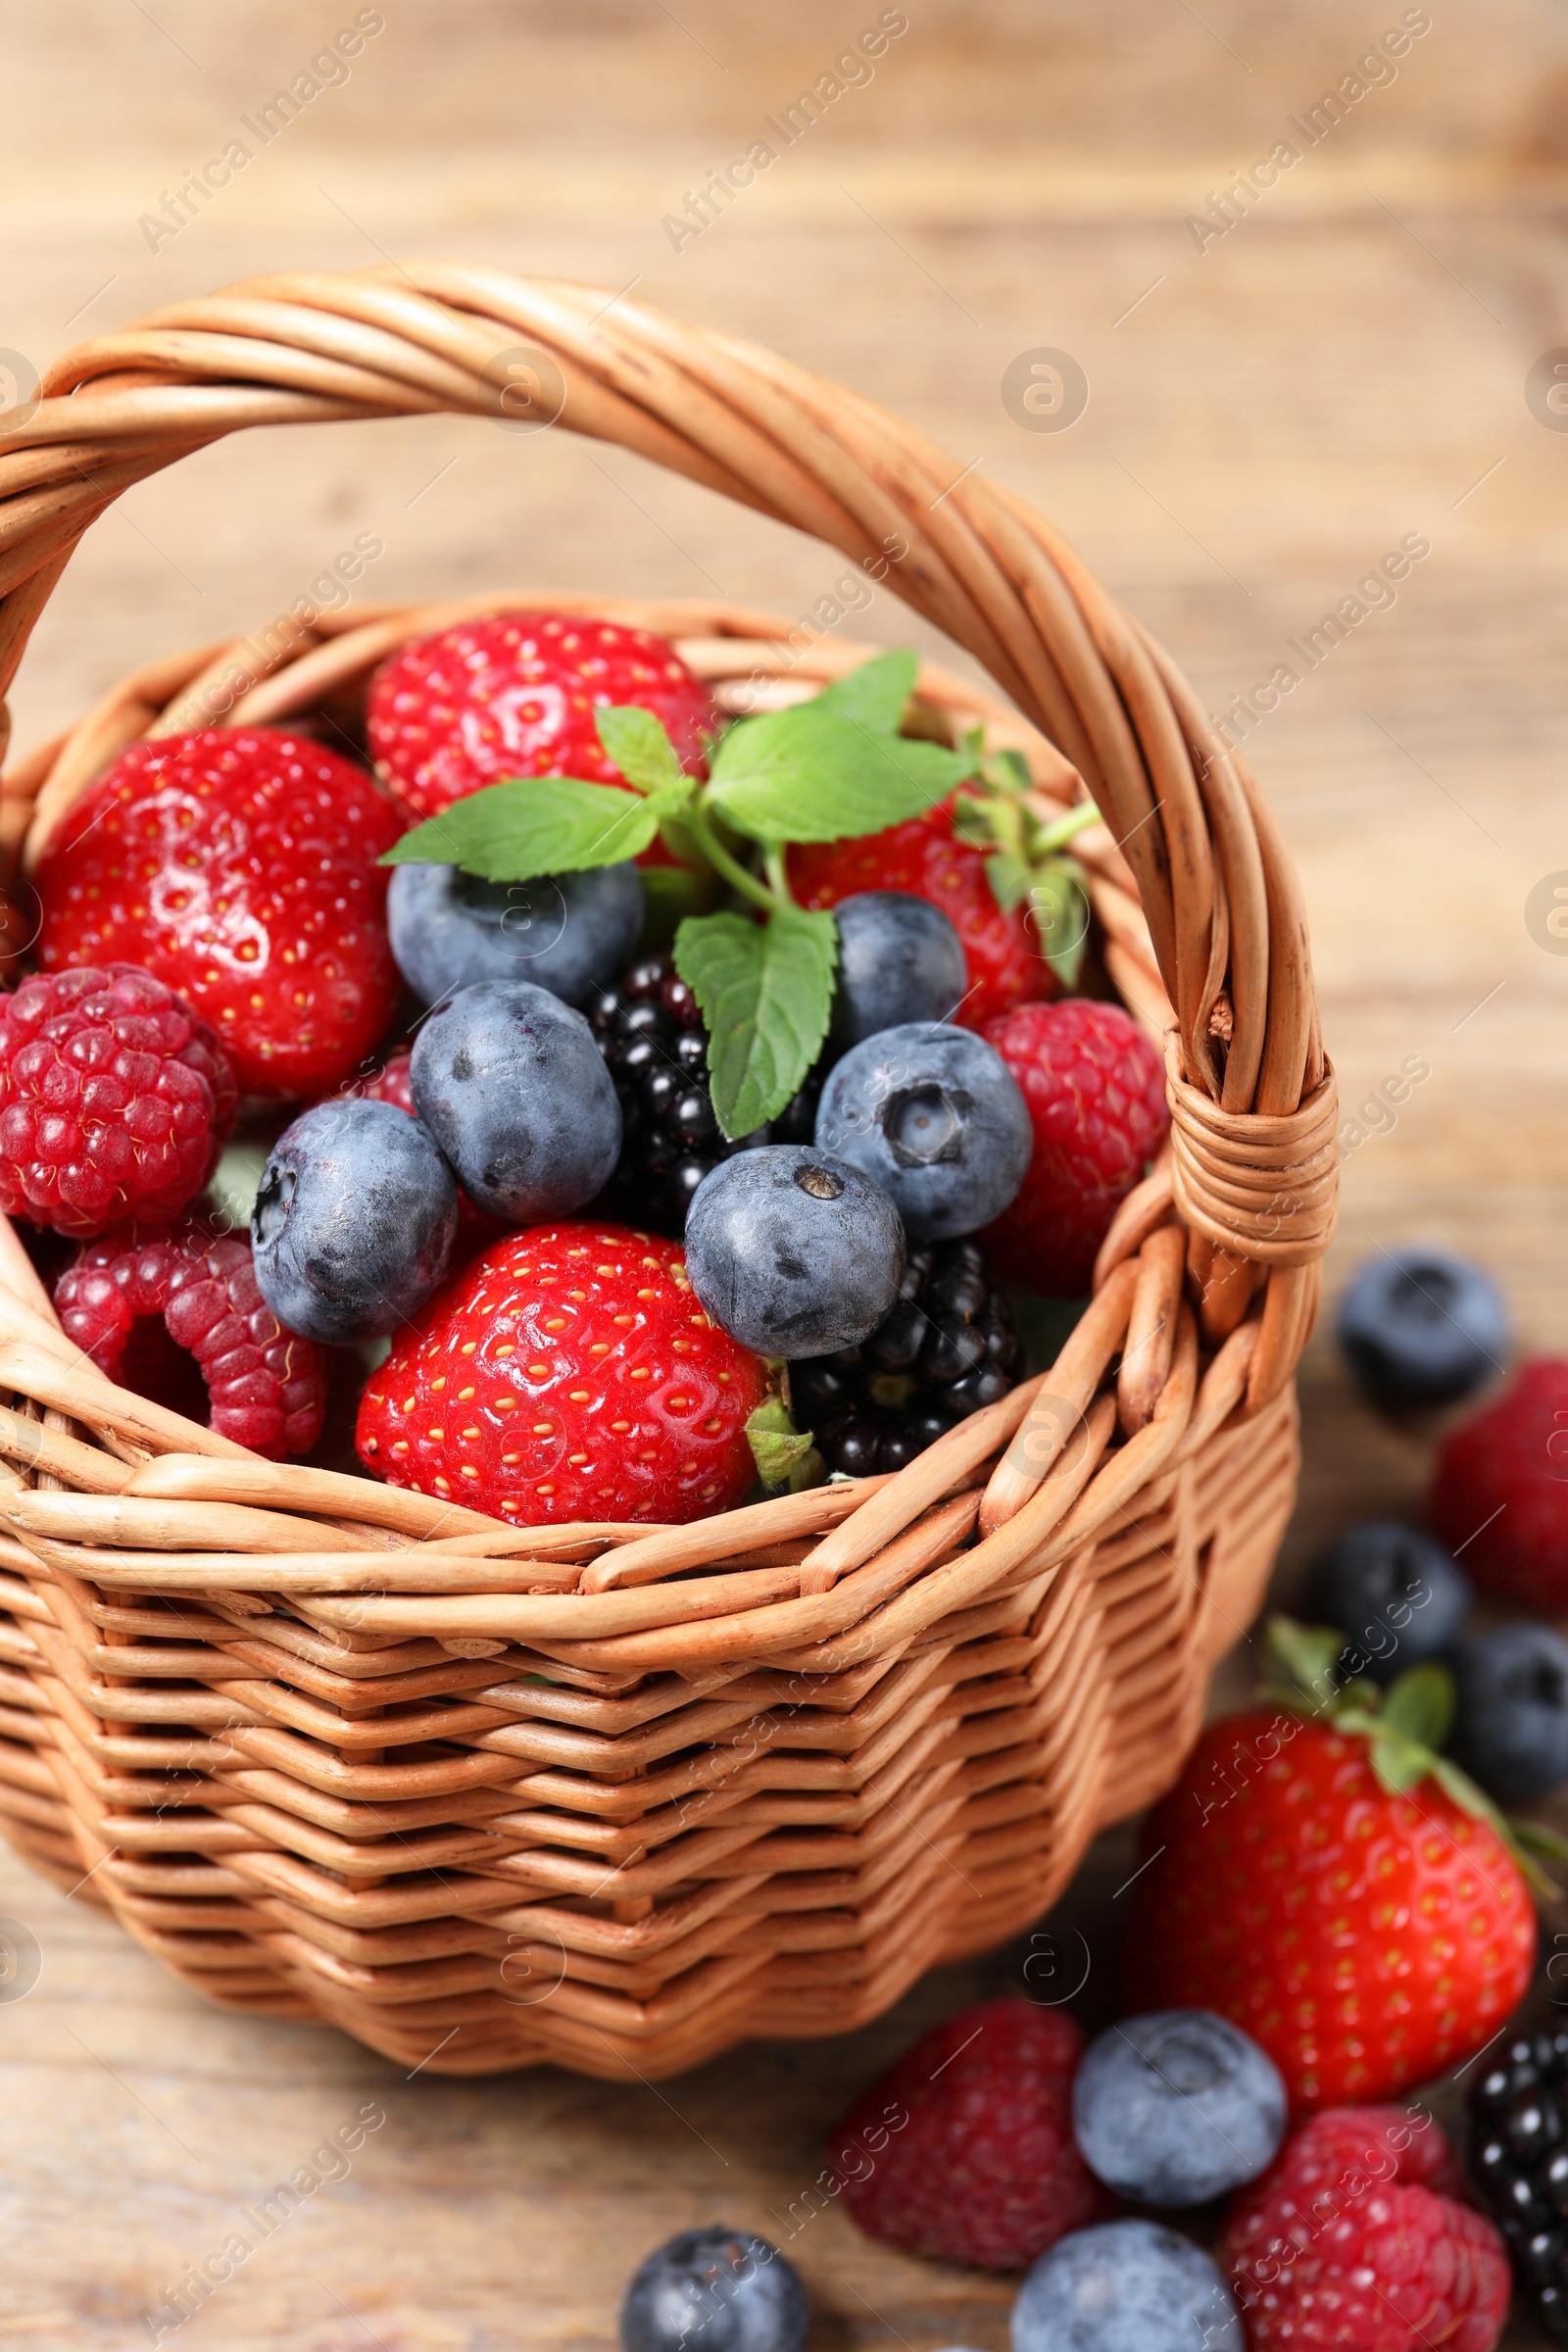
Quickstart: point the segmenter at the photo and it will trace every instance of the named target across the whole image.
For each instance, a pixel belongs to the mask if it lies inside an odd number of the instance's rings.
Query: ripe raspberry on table
[[[0,1209],[69,1235],[87,1237],[128,1214],[156,1220],[174,1217],[206,1184],[233,1122],[237,1101],[234,1072],[215,1032],[182,998],[135,964],[115,964],[24,978],[14,992],[0,997]]]
[[[1004,1996],[956,2014],[930,2031],[852,2105],[833,2134],[829,2151],[850,2215],[865,2233],[918,2254],[999,2270],[1021,2268],[1064,2235],[1116,2211],[1116,2202],[1088,2170],[1073,2134],[1070,2086],[1084,2048],[1081,2034],[1064,2012]]]
[[[700,773],[708,741],[720,723],[704,686],[665,640],[638,627],[563,613],[519,612],[473,619],[409,643],[382,664],[371,682],[367,712],[368,736],[378,773],[408,807],[425,818],[483,786],[512,778],[557,774],[619,786],[626,780],[598,740],[597,712],[612,706],[642,706],[661,719],[687,772]]]
[[[986,1025],[984,1034],[1004,1059],[1025,1096],[1034,1131],[1034,1153],[1022,1186],[1009,1207],[979,1237],[1003,1272],[1047,1296],[1083,1297],[1090,1288],[1095,1258],[1118,1206],[1145,1174],[1170,1124],[1162,1067],[1152,1044],[1121,1005],[1072,998],[1057,1004],[1027,1005]]]
[[[1507,1390],[1484,1410],[1447,1434],[1440,1449],[1430,1497],[1430,1516],[1435,1532],[1457,1554],[1481,1590],[1551,1615],[1568,1611],[1568,1360],[1541,1357],[1524,1364]]]
[[[692,1293],[680,1245],[614,1225],[572,1221],[519,1230],[491,1247],[433,1298],[365,1389],[356,1439],[362,1460],[388,1483],[442,1496],[525,1524],[639,1519],[682,1524],[742,1502],[757,1476],[745,1424],[766,1392],[762,1364],[710,1321]]]
[[[200,1220],[188,1219],[170,1229],[125,1222],[87,1244],[55,1284],[55,1303],[65,1332],[109,1377],[272,1460],[303,1454],[316,1443],[325,1417],[326,1386],[323,1361],[314,1344],[284,1330],[264,1300],[255,1277],[249,1241],[215,1234]]]
[[[1506,2319],[1511,2281],[1503,2240],[1491,2223],[1458,2200],[1459,2177],[1441,2129],[1422,2107],[1328,2108],[1290,2138],[1271,2168],[1233,2197],[1218,2254],[1244,2316],[1250,2352],[1417,2352],[1441,2345],[1445,2352],[1493,2352]]]
[[[280,1099],[329,1092],[367,1054],[389,1026],[400,986],[383,920],[388,876],[376,861],[405,829],[404,821],[367,772],[305,735],[243,726],[132,743],[64,816],[35,875],[42,908],[38,954],[45,970],[131,957],[182,994],[220,1035],[244,1093]]]
[[[951,797],[917,817],[874,835],[789,849],[788,871],[792,891],[807,908],[830,908],[858,892],[904,892],[938,906],[957,930],[967,964],[968,994],[953,1017],[961,1025],[977,1030],[1025,1002],[1055,996],[1057,984],[1023,906],[1004,910],[994,894],[987,868],[989,852],[956,834]]]

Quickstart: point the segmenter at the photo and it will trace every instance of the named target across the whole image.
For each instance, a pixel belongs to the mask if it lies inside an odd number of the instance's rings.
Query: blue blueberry
[[[1011,2315],[1012,2352],[1245,2352],[1242,2324],[1231,2291],[1215,2264],[1191,2241],[1163,2225],[1128,2218],[1069,2233],[1036,2260],[1026,2274]]]
[[[1014,1197],[1029,1165],[1033,1139],[1029,1112],[1017,1084],[995,1050],[974,1033],[943,1023],[919,1022],[889,1029],[853,1048],[832,1069],[824,1086],[815,1126],[817,1147],[852,1162],[889,1193],[912,1237],[946,1239],[975,1231],[999,1215]]]
[[[423,1021],[413,1052],[409,1077],[414,1102],[469,1197],[494,1216],[519,1225],[567,1216],[593,1200],[615,1168],[623,1125],[615,1089],[585,1018],[544,988],[514,980],[488,981],[460,992]]]
[[[1124,2020],[1100,2035],[1088,2048],[1073,2082],[1073,2123],[1080,2150],[1091,2169],[1119,2194],[1139,2202],[1176,2209],[1201,2204],[1255,2178],[1274,2157],[1284,2133],[1289,2103],[1280,2070],[1256,2043],[1225,2019],[1199,2009],[1172,2009]]]
[[[251,1214],[254,1268],[264,1298],[286,1329],[333,1346],[386,1336],[420,1307],[445,1275],[458,1225],[458,1197],[452,1174],[426,1126],[391,1103],[350,1098],[306,1109],[279,1137],[265,1165]]]
[[[646,2259],[632,2278],[621,2307],[619,2329],[622,2352],[800,2352],[809,2322],[806,2292],[795,2267],[766,2240],[745,2232],[710,2228],[678,2233]]]
[[[1471,1587],[1446,1548],[1431,1537],[1395,1521],[1357,1524],[1335,1540],[1318,1555],[1309,1576],[1306,1613],[1313,1622],[1341,1629],[1348,1638],[1341,1662],[1343,1671],[1386,1684],[1412,1665],[1448,1654],[1458,1638],[1472,1602]]]
[[[1533,1800],[1568,1782],[1568,1642],[1545,1625],[1524,1622],[1498,1626],[1461,1642],[1454,1655],[1455,1712],[1448,1747],[1455,1761],[1492,1796],[1505,1803]]]
[[[1503,1368],[1512,1341],[1507,1314],[1498,1287],[1485,1271],[1443,1250],[1415,1247],[1382,1253],[1362,1266],[1344,1297],[1339,1313],[1339,1340],[1352,1371],[1373,1400],[1391,1406],[1444,1404],[1466,1396]]]
[[[901,892],[877,891],[854,894],[835,907],[841,949],[832,1024],[833,1043],[841,1052],[886,1029],[915,1023],[949,1020],[968,989],[966,959],[960,937],[948,915],[928,901]]]
[[[858,1344],[883,1321],[897,1298],[905,1264],[905,1240],[899,1214],[885,1193],[852,1164],[808,1146],[767,1146],[729,1157],[704,1178],[691,1203],[685,1237],[687,1271],[704,1309],[732,1337],[762,1355],[791,1358],[821,1355]]]
[[[490,883],[451,865],[413,863],[394,867],[386,906],[392,953],[408,985],[426,1004],[486,980],[525,980],[548,990],[568,1004],[578,1004],[630,956],[643,929],[644,888],[635,864],[625,863],[522,882]]]

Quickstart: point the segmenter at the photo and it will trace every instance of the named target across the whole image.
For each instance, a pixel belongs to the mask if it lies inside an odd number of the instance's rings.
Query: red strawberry
[[[388,1102],[416,1117],[410,1079],[411,1051],[405,1049],[393,1054],[372,1076],[350,1081],[338,1092]],[[459,1222],[453,1251],[453,1267],[463,1265],[510,1229],[486,1213],[459,1187],[458,1191]]]
[[[1484,1590],[1551,1615],[1568,1611],[1568,1360],[1543,1357],[1523,1364],[1511,1386],[1494,1403],[1447,1435],[1439,1453],[1429,1506],[1432,1526]]]
[[[976,1031],[1020,1004],[1055,995],[1056,984],[1023,906],[1004,911],[992,891],[986,863],[989,852],[956,835],[952,798],[919,816],[875,835],[790,849],[787,868],[793,894],[808,908],[827,908],[862,891],[897,891],[919,897],[939,906],[951,918],[964,946],[970,993],[954,1018]]]
[[[25,977],[13,994],[0,996],[0,1209],[67,1234],[84,1237],[128,1214],[160,1221],[176,1215],[207,1182],[236,1114],[234,1071],[216,1034],[182,999],[135,964]]]
[[[705,745],[720,723],[702,683],[662,637],[622,624],[549,612],[514,612],[463,622],[406,645],[374,674],[368,703],[368,735],[379,774],[411,808],[427,817],[478,788],[509,778],[559,774],[616,785],[626,780],[599,743],[595,712],[610,706],[640,706],[657,713],[688,772],[701,772]]]
[[[173,1229],[122,1224],[87,1245],[60,1277],[53,1296],[65,1332],[113,1379],[200,1422],[210,1419],[211,1428],[271,1460],[307,1452],[317,1440],[324,1418],[326,1388],[322,1361],[314,1344],[284,1330],[264,1300],[255,1278],[249,1242],[233,1236],[218,1238],[199,1220],[189,1219]]]
[[[1243,2314],[1250,2352],[1414,2352],[1441,2345],[1447,2352],[1494,2352],[1508,2311],[1509,2270],[1503,2239],[1492,2224],[1457,2200],[1458,2175],[1443,2132],[1423,2108],[1374,2107],[1326,2109],[1290,2139],[1270,2169],[1235,2194],[1218,2253]]]
[[[1013,1203],[980,1237],[1004,1272],[1046,1296],[1082,1297],[1089,1289],[1095,1258],[1119,1203],[1143,1177],[1170,1123],[1161,1065],[1153,1045],[1120,1005],[1074,998],[1057,1004],[1027,1005],[986,1025],[984,1034],[1009,1067],[1028,1102],[1035,1138],[1031,1164]]]
[[[631,1519],[682,1523],[727,1509],[743,1499],[756,1477],[745,1422],[766,1393],[761,1363],[710,1321],[692,1294],[680,1245],[608,1224],[565,1222],[516,1232],[496,1243],[433,1298],[364,1391],[356,1435],[362,1460],[390,1483],[447,1496],[524,1524]]]
[[[1253,2035],[1281,2069],[1297,2109],[1382,2097],[1462,2061],[1484,2045],[1525,1993],[1536,1948],[1536,1915],[1518,1864],[1494,1828],[1455,1801],[1420,1762],[1457,1779],[1426,1751],[1404,1744],[1401,1759],[1416,1766],[1403,1794],[1387,1786],[1379,1735],[1259,1708],[1209,1725],[1176,1787],[1145,1825],[1149,1853],[1128,1940],[1127,2000],[1139,2010],[1175,2006],[1214,2009]],[[1396,1683],[1384,1703],[1391,1724],[1400,1709]],[[1347,1722],[1378,1726],[1359,1703]]]
[[[1065,2234],[1113,2212],[1115,2202],[1091,2175],[1075,2143],[1071,2116],[1071,2083],[1084,2048],[1081,2034],[1063,2012],[1005,1996],[953,2016],[927,2034],[851,2107],[833,2135],[829,2150],[846,2207],[865,2233],[912,2252],[1003,2271],[1021,2268]]]
[[[273,1097],[314,1096],[329,1090],[360,1061],[388,1027],[400,986],[383,923],[387,876],[375,862],[405,827],[367,772],[307,737],[266,728],[212,729],[131,744],[69,812],[36,876],[42,906],[38,957],[46,969],[125,958],[144,964],[213,1023],[231,1058],[243,1092]]]

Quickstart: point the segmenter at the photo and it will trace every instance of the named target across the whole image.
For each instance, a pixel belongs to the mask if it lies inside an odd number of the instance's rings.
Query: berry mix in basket
[[[317,1446],[334,1383],[359,1384],[357,1452],[373,1476],[515,1521],[682,1522],[732,1507],[753,1491],[894,1471],[1022,1376],[1019,1294],[1082,1298],[1110,1219],[1159,1151],[1167,1121],[1159,1054],[1086,958],[1089,900],[1068,844],[1098,813],[1041,800],[1018,754],[934,740],[908,652],[870,658],[810,698],[728,719],[670,644],[637,627],[564,614],[506,612],[404,644],[371,678],[361,745],[333,720],[205,729],[132,743],[56,822],[38,864],[35,965],[0,1001],[0,1204],[31,1229],[66,1330],[109,1375],[276,1459]]]

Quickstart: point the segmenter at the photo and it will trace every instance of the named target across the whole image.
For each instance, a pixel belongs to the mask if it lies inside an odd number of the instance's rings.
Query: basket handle
[[[1329,1079],[1318,1026],[1304,915],[1290,857],[1246,762],[1211,734],[1198,699],[1175,665],[1022,499],[986,483],[894,414],[763,349],[575,283],[433,262],[352,273],[280,273],[172,305],[68,353],[49,369],[34,413],[0,438],[0,697],[8,690],[34,623],[83,530],[125,487],[238,428],[444,411],[562,426],[625,447],[836,547],[968,651],[1078,769],[1133,869],[1180,1040],[1172,1111],[1194,1149],[1177,1154],[1177,1200],[1217,1243],[1257,1258],[1256,1192],[1266,1174],[1276,1209],[1272,1266],[1305,1269],[1327,1246],[1334,1191],[1320,1152]],[[1268,1124],[1251,1185],[1226,1185],[1246,1155],[1252,1113]],[[1311,1211],[1292,1233],[1297,1166]],[[1217,1112],[1227,1167],[1214,1174]],[[1226,1213],[1235,1189],[1250,1196],[1235,1217]],[[1183,1178],[1201,1164],[1209,1176],[1197,1190]]]

